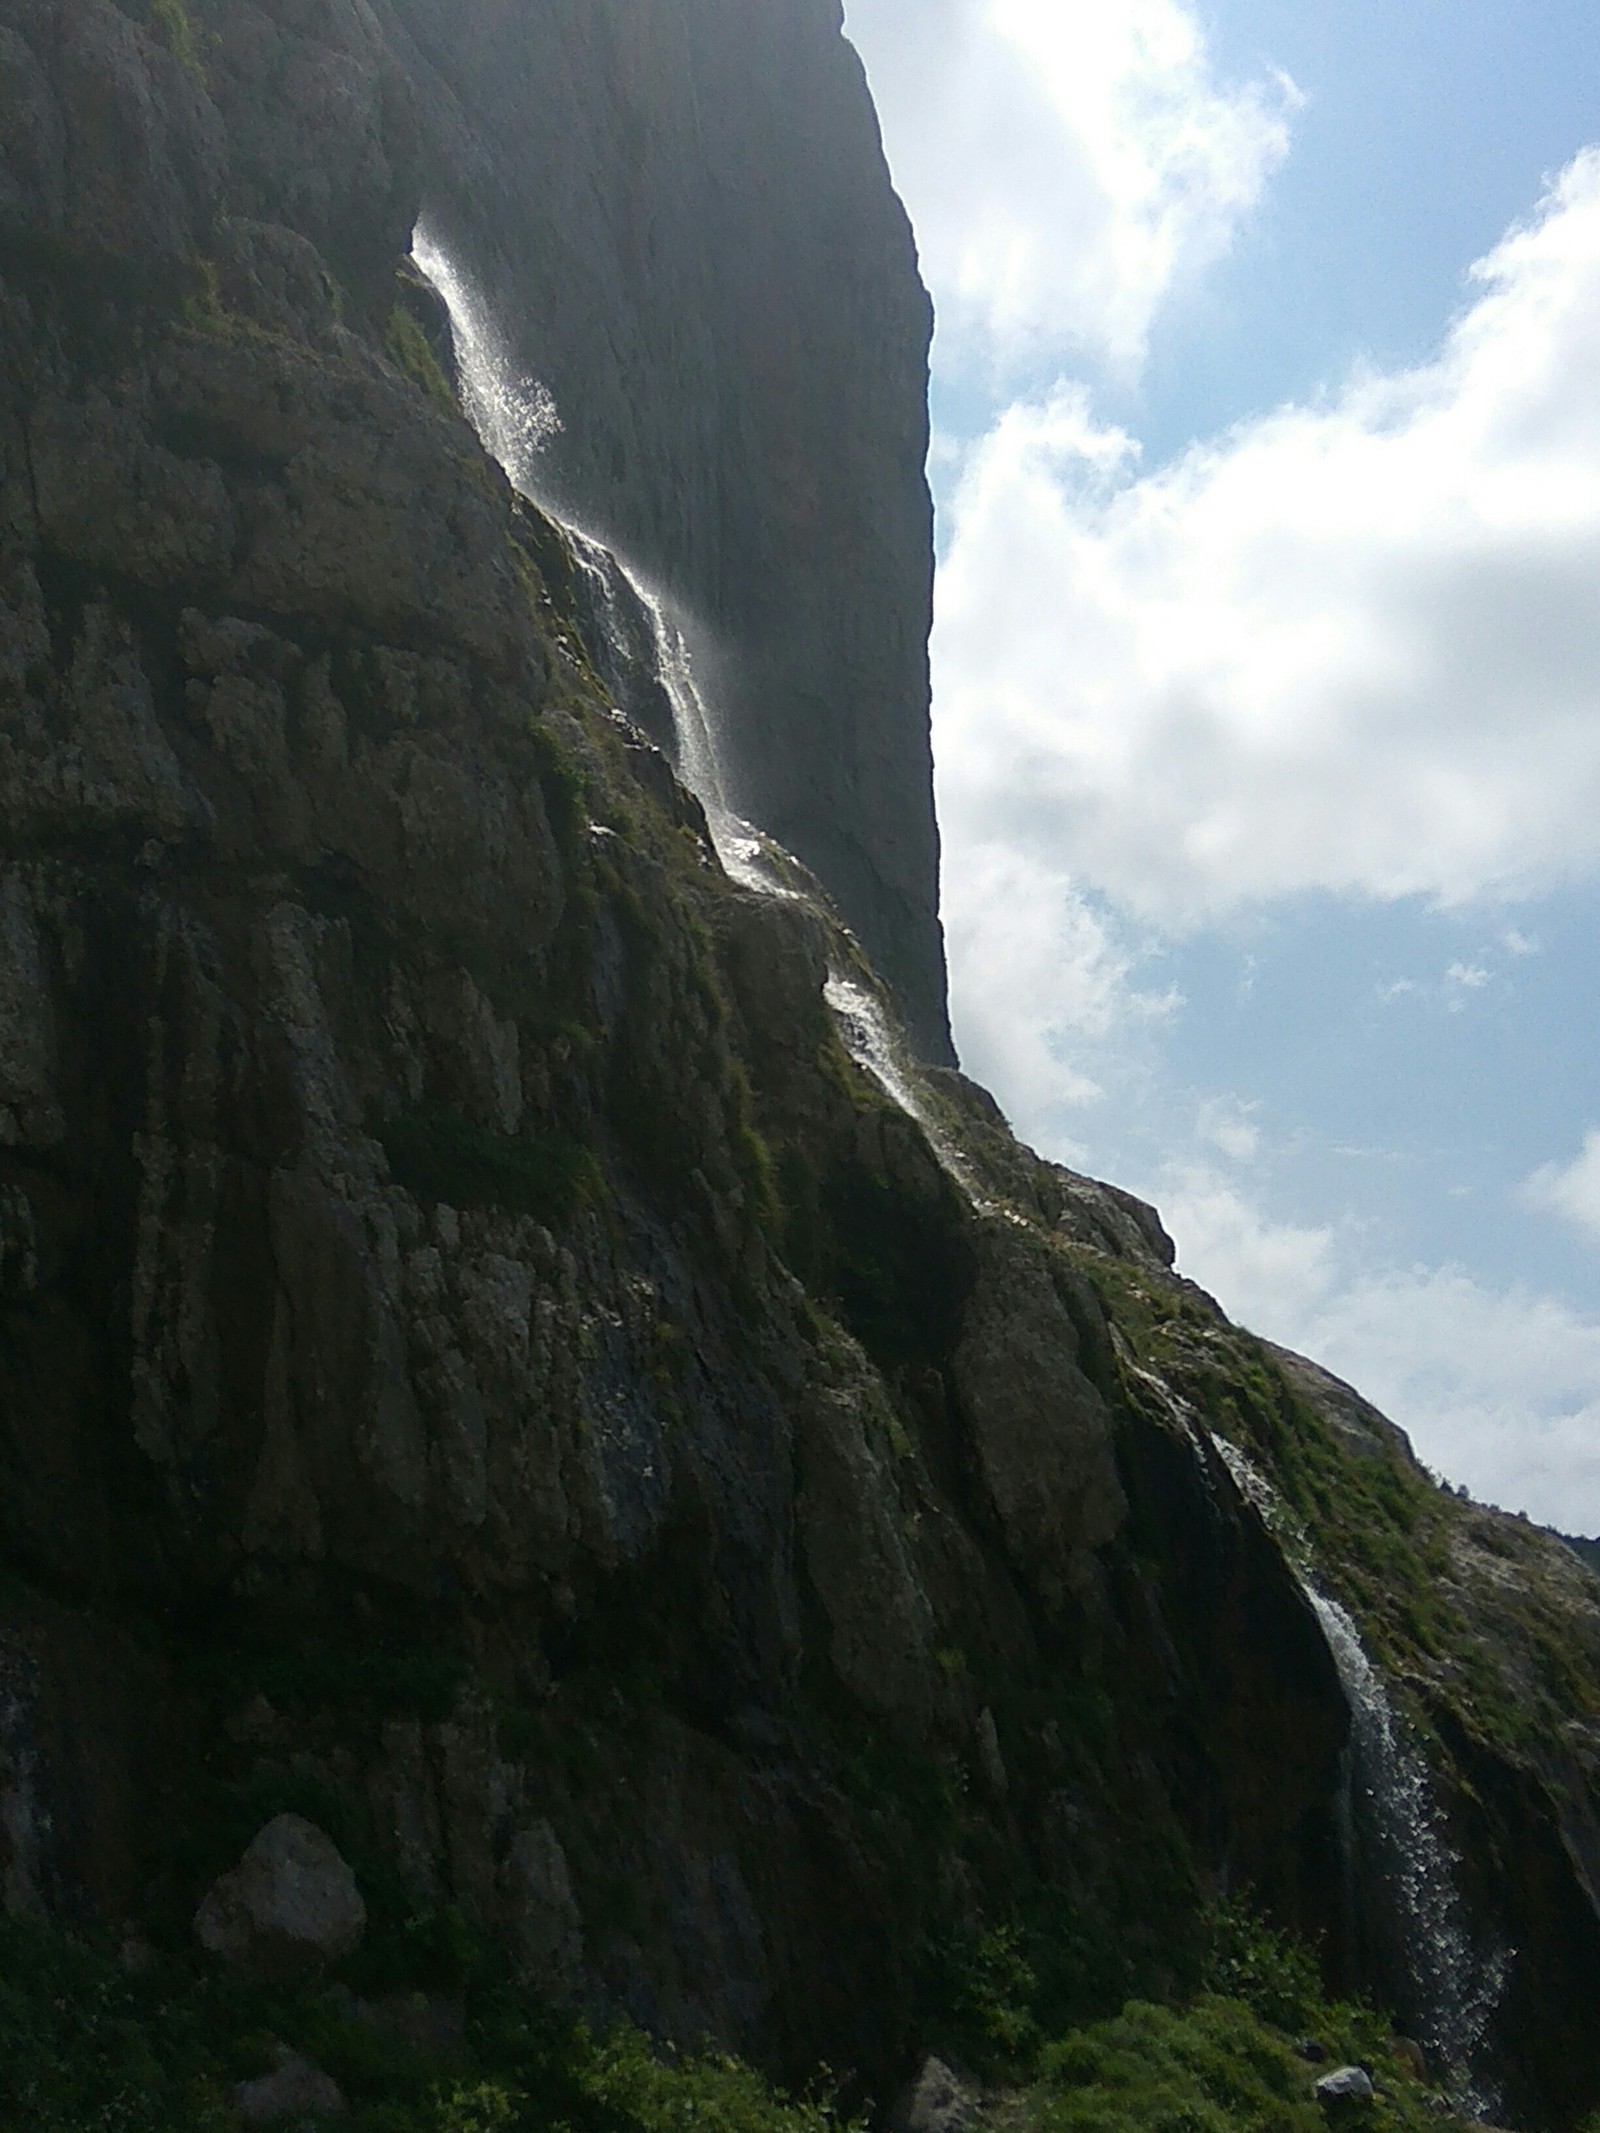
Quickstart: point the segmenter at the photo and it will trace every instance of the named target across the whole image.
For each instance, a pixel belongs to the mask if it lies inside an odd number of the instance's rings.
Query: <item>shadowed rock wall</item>
[[[841,35],[839,0],[549,0],[534,9],[505,0],[374,0],[413,83],[428,144],[425,214],[486,292],[521,363],[552,390],[566,427],[546,447],[543,484],[552,502],[615,547],[699,624],[697,651],[721,709],[731,802],[798,853],[824,881],[895,991],[928,1058],[949,1056],[928,729],[933,521],[925,478],[927,361],[931,316],[906,218],[891,189],[859,60]]]

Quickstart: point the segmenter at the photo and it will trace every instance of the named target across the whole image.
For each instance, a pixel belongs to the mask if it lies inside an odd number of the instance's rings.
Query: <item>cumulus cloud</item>
[[[1254,1330],[1292,1345],[1284,1328],[1299,1328],[1332,1288],[1336,1278],[1336,1236],[1331,1226],[1300,1226],[1268,1220],[1238,1186],[1201,1164],[1176,1164],[1167,1168],[1159,1195],[1165,1222],[1179,1249],[1179,1270],[1212,1292]]]
[[[894,176],[914,215],[925,274],[938,299],[947,362],[956,344],[1004,369],[1068,346],[1128,373],[1142,362],[1152,321],[1177,284],[1194,281],[1224,250],[1285,152],[1297,91],[1281,74],[1239,87],[1217,81],[1199,22],[1181,0],[916,0],[848,0],[847,29],[869,65]]]
[[[1493,1288],[1455,1267],[1363,1268],[1360,1237],[1272,1220],[1232,1185],[1201,1168],[1170,1170],[1162,1196],[1166,1221],[1179,1246],[1179,1265],[1253,1330],[1310,1355],[1350,1382],[1410,1433],[1420,1459],[1481,1497],[1569,1531],[1600,1534],[1600,1321],[1524,1287]],[[1600,1134],[1591,1136],[1596,1183],[1600,1183]]]
[[[1523,1202],[1536,1210],[1560,1216],[1594,1239],[1600,1239],[1600,1131],[1589,1131],[1580,1154],[1567,1166],[1552,1164],[1544,1166],[1523,1184]]]
[[[1124,1054],[1139,1030],[1163,1022],[1181,1004],[1172,989],[1140,984],[1141,943],[1134,932],[1081,896],[1069,877],[994,843],[964,859],[964,895],[946,914],[948,952],[963,984],[964,1065],[976,1078],[1003,1090],[1008,1107],[1024,1131],[1041,1140],[1063,1131],[1066,1113],[1101,1097],[1094,1063],[1105,1047]]]
[[[1600,153],[1585,152],[1559,177],[1535,216],[1474,269],[1475,297],[1430,365],[1398,375],[1360,377],[1321,407],[1287,407],[1145,474],[1129,437],[1098,425],[1081,387],[1062,384],[1042,403],[1011,406],[972,452],[956,488],[936,624],[937,752],[955,903],[965,907],[968,856],[997,842],[1174,931],[1245,905],[1303,890],[1446,899],[1530,892],[1592,872],[1600,855],[1600,520]]]

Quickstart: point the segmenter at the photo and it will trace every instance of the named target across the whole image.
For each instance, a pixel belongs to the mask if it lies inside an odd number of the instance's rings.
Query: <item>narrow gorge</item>
[[[1152,1208],[1030,1153],[954,1062],[946,1016],[928,727],[927,301],[836,0],[0,0],[0,2126],[22,2133],[348,2122],[360,2132],[816,2132],[845,2122],[1199,2133],[1494,2123],[1570,2133],[1600,2104],[1600,1581],[1560,1539],[1438,1486],[1395,1426],[1318,1367],[1254,1339],[1183,1278]]]

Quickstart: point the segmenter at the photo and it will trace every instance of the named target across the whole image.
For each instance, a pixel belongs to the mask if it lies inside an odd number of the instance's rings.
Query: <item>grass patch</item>
[[[1042,2133],[1324,2133],[1331,2120],[1314,2098],[1315,2069],[1296,2055],[1290,2039],[1266,2026],[1245,2004],[1206,1994],[1183,2011],[1133,2000],[1118,2016],[1047,2046],[1041,2062],[1041,2081],[1032,2095],[1026,2121]],[[1421,2091],[1403,2080],[1386,2050],[1370,2068],[1381,2090],[1377,2101],[1353,2107],[1341,2121],[1366,2133],[1410,2133],[1440,2126]]]
[[[1226,1904],[1211,1913],[1198,1988],[1178,2006],[1134,1998],[1109,2018],[1077,2028],[1045,2045],[1038,2055],[1035,2080],[1015,2118],[1036,2133],[1325,2133],[1334,2124],[1364,2133],[1420,2133],[1458,2125],[1425,2086],[1410,2076],[1395,2055],[1386,2023],[1368,2007],[1325,2000],[1310,1951],[1265,1926],[1244,1907]],[[1378,2090],[1374,2101],[1327,2110],[1314,2099],[1317,2074],[1346,2063],[1365,2067]],[[1313,2040],[1323,2056],[1310,2062],[1294,2048],[1299,2040]]]
[[[385,334],[385,350],[393,364],[432,400],[452,412],[457,412],[456,399],[421,326],[402,305],[398,304],[391,311]]]

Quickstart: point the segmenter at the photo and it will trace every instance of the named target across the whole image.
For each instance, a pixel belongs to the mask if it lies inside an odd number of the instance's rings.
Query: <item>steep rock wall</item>
[[[412,82],[427,146],[424,206],[429,223],[479,284],[521,366],[551,389],[565,425],[543,452],[540,487],[561,510],[606,540],[685,611],[720,712],[731,802],[801,856],[823,880],[896,993],[927,1057],[949,1059],[928,729],[933,524],[924,472],[930,307],[918,277],[911,231],[890,186],[861,66],[842,36],[839,0],[558,1],[532,9],[504,0],[374,0]]]

